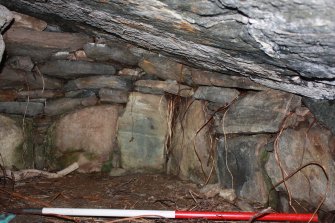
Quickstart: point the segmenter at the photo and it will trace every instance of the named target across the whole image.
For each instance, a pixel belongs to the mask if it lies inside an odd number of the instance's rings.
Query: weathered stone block
[[[30,116],[35,116],[40,114],[43,113],[44,105],[43,103],[35,102],[0,102],[0,112],[3,113],[10,114],[14,114]]]
[[[19,28],[11,28],[6,32],[4,36],[4,40],[6,45],[6,50],[9,55],[30,56],[33,60],[38,62],[45,61],[54,53],[61,51],[74,51],[82,48],[84,44],[91,41],[89,37],[82,34],[67,33],[45,32],[31,30],[27,29]]]
[[[200,85],[216,86],[220,87],[237,88],[255,90],[267,90],[268,88],[250,80],[250,78],[239,76],[228,75],[220,73],[213,72],[195,69],[190,67],[190,71],[192,75],[192,80],[195,84]]]
[[[124,113],[120,118],[118,122],[118,131],[117,136],[121,154],[121,164],[123,169],[134,171],[146,171],[163,172],[164,170],[165,157],[164,157],[166,134],[167,136],[167,103],[165,98],[161,96],[151,95],[134,92],[130,94],[127,106]]]
[[[197,135],[197,131],[205,124],[208,117],[204,111],[204,102],[196,100],[192,102],[185,103],[185,106],[178,111],[175,126],[172,130],[173,135],[170,147],[168,150],[169,157],[168,168],[168,173],[176,175],[184,179],[188,179],[201,184],[205,183],[209,177],[212,169],[215,165],[214,149],[211,145],[208,126],[205,126]],[[211,183],[216,181],[215,173],[212,173],[211,179]]]
[[[100,101],[104,102],[117,103],[127,103],[128,101],[128,92],[126,91],[117,90],[113,89],[102,88],[101,90],[100,88],[99,95]]]
[[[15,100],[17,97],[17,91],[13,90],[0,90],[0,101],[15,101]]]
[[[114,76],[93,76],[91,77],[84,77],[69,81],[64,87],[66,90],[89,89],[109,88],[121,90],[130,90],[132,86],[132,80],[126,77]]]
[[[156,55],[157,56],[153,56],[147,57],[143,59],[139,62],[139,66],[148,74],[157,76],[162,79],[165,80],[175,80],[181,83],[186,82],[192,78],[188,75],[184,75],[184,65],[176,62],[172,60],[165,57]]]
[[[96,96],[95,95],[90,97],[84,98],[62,98],[50,101],[47,101],[46,105],[44,109],[44,113],[47,115],[58,115],[69,112],[69,111],[89,106],[92,106],[96,104],[98,100]]]
[[[113,65],[86,61],[82,61],[60,60],[52,60],[54,61],[49,61],[39,67],[41,72],[48,75],[66,79],[71,79],[79,77],[97,75],[113,75],[116,71]]]
[[[63,92],[59,90],[31,90],[29,91],[18,91],[17,93],[17,97],[23,99],[21,98],[25,98],[29,97],[30,99],[43,98],[55,98],[64,96],[64,92]]]
[[[189,97],[193,95],[194,93],[193,88],[190,87],[185,85],[180,84],[175,81],[171,81],[171,80],[167,81],[149,80],[139,80],[134,83],[136,90],[146,93],[158,94],[162,94],[165,92],[183,97]]]
[[[327,211],[334,210],[335,204],[335,163],[334,159],[335,143],[335,136],[331,134],[331,132],[317,124],[315,124],[309,129],[310,123],[309,121],[305,121],[295,128],[289,128],[283,131],[280,137],[277,152],[283,169],[285,173],[290,174],[302,165],[311,162],[316,162],[323,166],[329,177],[329,190],[327,194],[326,199],[323,204],[322,208]],[[327,180],[321,168],[314,165],[310,165],[297,173],[292,177],[286,181],[288,187],[293,198],[301,202],[302,201],[307,203],[317,208],[326,191]],[[275,157],[275,152],[272,152],[266,166],[266,171],[271,178],[273,183],[277,183],[283,179],[280,169]],[[286,191],[285,186],[282,184],[276,188],[281,191]]]
[[[24,138],[22,129],[17,125],[15,121],[5,116],[1,115],[0,116],[0,145],[1,165],[2,165],[6,168],[7,168],[11,169],[14,164],[15,166],[18,159],[17,160],[18,153],[17,155],[18,148],[22,145]]]
[[[116,138],[117,120],[122,107],[117,105],[105,105],[103,106],[96,106],[82,109],[78,111],[69,114],[61,118],[54,126],[52,137],[54,142],[55,154],[58,165],[64,167],[76,161],[79,163],[79,172],[91,172],[100,171],[104,162],[109,160],[112,153],[115,148]]]
[[[6,67],[4,67],[1,72],[0,75],[0,87],[7,88],[23,89],[27,89],[29,88],[30,90],[35,89],[61,89],[63,86],[63,81],[53,78],[32,73],[33,72],[27,72],[20,70],[16,70]]]
[[[239,91],[235,89],[226,88],[214,87],[204,87],[200,86],[196,91],[193,97],[197,99],[200,99],[209,101],[219,103],[223,105],[228,104],[233,101],[233,100],[239,96]]]
[[[231,105],[224,120],[223,119],[220,126],[217,130],[218,133],[255,133],[276,132],[278,131],[283,120],[290,111],[300,104],[301,98],[295,95],[273,90],[269,90],[255,93],[250,93]]]
[[[110,45],[105,44],[95,43],[88,43],[84,45],[84,50],[88,57],[98,61],[115,61],[123,64],[132,65],[137,65],[139,58],[132,54],[127,47],[119,45],[113,44],[108,44]]]
[[[303,98],[303,103],[309,108],[316,118],[317,120],[321,122],[331,130],[334,135],[335,135],[335,100],[332,101],[328,100],[316,100],[307,98]]]
[[[232,138],[228,138],[227,141],[226,148],[224,137],[221,137],[218,142],[217,149],[217,170],[220,184],[224,187],[229,189],[234,188],[239,196],[255,202],[266,203],[268,198],[268,192],[271,187],[271,183],[266,174],[264,165],[267,160],[267,152],[265,148],[268,143],[272,143],[269,136],[265,135],[253,135],[251,136],[239,136]]]
[[[36,31],[42,31],[47,27],[47,23],[44,21],[31,16],[12,11],[14,17],[14,21],[11,27],[32,29]]]

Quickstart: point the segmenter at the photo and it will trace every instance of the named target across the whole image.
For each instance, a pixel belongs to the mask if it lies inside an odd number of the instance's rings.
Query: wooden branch
[[[6,170],[6,177],[7,177],[14,181],[19,181],[24,180],[30,178],[37,177],[54,178],[58,178],[63,177],[74,171],[79,168],[79,166],[77,162],[74,163],[62,170],[55,173],[52,173],[45,171],[33,169],[28,169],[16,171],[8,170]],[[3,172],[0,172],[0,177],[4,177]]]

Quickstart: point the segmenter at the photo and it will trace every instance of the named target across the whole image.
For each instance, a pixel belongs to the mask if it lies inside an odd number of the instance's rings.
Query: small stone
[[[126,175],[127,171],[125,169],[119,168],[112,168],[109,174],[110,176],[114,177],[118,176],[122,176]]]
[[[116,71],[113,65],[107,64],[97,63],[86,61],[81,61],[59,60],[55,60],[53,61],[49,61],[43,65],[39,66],[40,71],[44,74],[51,76],[60,77],[58,78],[70,79],[84,76],[99,75],[111,75],[115,74]]]
[[[218,103],[223,104],[221,105],[229,104],[235,99],[239,96],[239,91],[238,91],[235,89],[226,88],[214,87],[210,87],[204,86],[206,87],[200,86],[202,87],[198,87],[193,97],[197,99],[200,99]]]
[[[127,68],[125,68],[123,69],[119,71],[118,70],[118,75],[121,76],[132,76],[138,78],[139,78],[145,74],[143,70],[139,68],[133,69]]]
[[[92,89],[109,88],[121,90],[130,90],[132,87],[132,82],[129,78],[125,77],[115,76],[91,76],[93,77],[88,77],[80,78],[73,80],[69,81],[64,87],[66,91],[81,89]]]
[[[183,70],[184,65],[176,62],[165,57],[156,55],[158,56],[153,56],[142,59],[139,63],[139,67],[140,67],[148,74],[157,76],[162,79],[164,80],[168,80],[168,79],[177,81],[180,83],[187,82],[187,79],[190,78],[188,75],[184,75]]]
[[[236,204],[239,208],[240,209],[243,211],[248,212],[253,212],[256,210],[252,207],[253,206],[246,201],[241,199],[238,199],[236,202]]]
[[[205,186],[202,189],[201,187],[200,193],[204,194],[206,198],[212,198],[219,194],[222,189],[221,188],[220,184],[216,183],[218,184],[209,184]]]
[[[42,31],[47,27],[47,23],[44,21],[31,16],[12,11],[12,12],[14,16],[14,22],[12,27],[25,28],[34,30],[38,31]]]
[[[33,90],[29,91],[19,91],[17,94],[19,99],[20,98],[25,98],[29,97],[30,99],[41,98],[55,98],[64,96],[64,94],[62,91],[58,90]]]
[[[191,87],[177,83],[176,81],[167,81],[147,80],[139,80],[135,82],[136,89],[141,92],[142,90],[146,93],[149,93],[152,89],[151,93],[161,92],[165,92],[183,97],[189,97],[193,95],[194,93],[193,89]]]
[[[235,201],[237,197],[234,189],[221,189],[219,193],[219,196],[226,200],[230,202],[234,202]]]
[[[84,45],[84,50],[85,52],[88,57],[98,61],[115,61],[124,64],[132,65],[136,65],[138,61],[138,58],[131,53],[128,48],[123,46],[119,44],[112,44],[106,45],[108,44],[94,43],[88,43]]]
[[[82,89],[83,90],[79,90],[69,91],[65,93],[65,97],[70,98],[85,98],[93,96],[94,96],[98,95],[96,94],[96,90]]]

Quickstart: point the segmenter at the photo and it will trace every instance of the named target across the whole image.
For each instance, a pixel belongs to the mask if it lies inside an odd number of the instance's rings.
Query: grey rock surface
[[[238,196],[245,198],[254,202],[265,203],[267,202],[269,189],[271,188],[271,181],[267,177],[264,166],[267,159],[263,160],[267,153],[265,147],[270,141],[270,136],[259,134],[261,135],[243,136],[239,136],[227,139],[227,145],[223,136],[218,140],[217,151],[217,170],[220,184],[225,188],[230,189],[235,189]]]
[[[303,102],[310,110],[316,118],[319,121],[329,128],[335,136],[335,100],[330,101],[326,100],[315,100],[307,98],[303,98],[302,100]]]
[[[304,122],[303,122],[297,127],[284,130],[279,139],[277,151],[283,170],[288,174],[290,174],[302,165],[311,162],[319,163],[324,169],[328,175],[329,179],[329,190],[327,194],[326,199],[321,207],[327,211],[334,210],[335,202],[335,167],[334,144],[335,140],[330,131],[315,123],[309,130],[309,127],[314,118],[311,117]],[[326,190],[327,180],[321,168],[315,165],[311,165],[300,171],[287,181],[287,185],[293,198],[301,202],[306,202],[316,208],[319,204],[321,199],[324,195]],[[275,157],[275,152],[272,152],[268,161],[266,164],[266,170],[273,183],[276,183],[283,179],[281,171]],[[282,183],[277,189],[281,191],[286,191],[285,187]]]
[[[2,35],[1,35],[2,33],[5,29],[10,23],[12,21],[13,17],[12,13],[5,7],[4,6],[0,5],[0,62],[2,61],[2,57],[5,49],[5,46]]]
[[[126,1],[111,1],[101,4],[88,0],[67,2],[56,0],[49,0],[47,4],[37,1],[15,0],[0,0],[7,8],[24,10],[32,15],[38,14],[44,17],[53,14],[77,27],[91,33],[97,33],[106,38],[112,39],[117,35],[124,40],[154,51],[159,51],[188,64],[226,74],[244,75],[254,81],[268,87],[282,90],[317,99],[335,99],[335,70],[333,60],[335,53],[334,23],[335,17],[333,0],[316,1],[312,0],[288,2],[284,0],[274,2],[269,0],[251,0],[247,2],[225,0],[221,1],[176,1],[172,0],[162,1],[148,1],[144,3],[139,0],[130,2]],[[80,24],[89,24],[84,29]],[[180,72],[175,72],[176,77],[180,77]],[[167,77],[163,72],[161,78]]]
[[[116,90],[115,89],[101,88],[99,91],[99,97],[101,102],[118,103],[127,103],[128,101],[128,94],[130,94],[126,91]]]
[[[155,94],[164,94],[164,92],[176,95],[183,97],[188,97],[192,96],[194,93],[193,88],[186,85],[180,84],[175,81],[168,81],[148,80],[139,80],[134,83],[135,87],[135,89],[141,92]]]
[[[288,113],[296,107],[300,105],[301,97],[288,93],[272,90],[254,93],[250,93],[239,99],[231,105],[220,125],[216,132],[221,133],[273,133],[278,131],[282,122]]]
[[[88,57],[98,61],[113,61],[128,65],[137,65],[139,58],[132,54],[131,51],[124,46],[115,44],[108,44],[92,43],[88,43],[83,46],[85,52]]]
[[[64,86],[65,90],[69,91],[81,89],[90,89],[109,88],[121,90],[130,90],[132,87],[132,80],[126,77],[116,76],[89,76],[91,77],[86,77],[80,78],[73,80],[71,80]]]
[[[200,99],[218,103],[223,104],[229,104],[235,99],[239,96],[239,91],[235,89],[224,88],[216,87],[212,87],[202,86],[204,87],[199,87],[196,91],[193,97],[197,99]]]
[[[0,102],[0,113],[13,114],[23,115],[30,116],[35,116],[40,114],[43,113],[44,105],[43,103],[35,102]]]
[[[117,137],[121,153],[121,164],[123,169],[135,172],[164,172],[165,156],[164,157],[165,146],[165,142],[167,135],[167,103],[164,97],[134,92],[129,95],[129,99],[124,113],[119,119]]]
[[[22,145],[24,138],[23,130],[18,126],[16,122],[12,119],[2,115],[0,115],[0,151],[2,162],[2,166],[5,168],[11,169],[17,162],[19,160],[17,156],[18,156],[18,148]]]

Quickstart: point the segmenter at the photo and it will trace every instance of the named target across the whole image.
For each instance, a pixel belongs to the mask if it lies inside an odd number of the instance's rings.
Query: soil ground
[[[71,174],[65,177],[56,179],[34,178],[20,182],[13,186],[9,182],[4,186],[3,181],[0,187],[0,214],[9,209],[26,208],[39,208],[48,206],[53,207],[90,208],[142,209],[165,210],[175,210],[222,211],[239,211],[239,208],[232,204],[228,203],[218,196],[208,199],[201,195],[198,186],[188,181],[182,181],[177,178],[172,176],[153,174],[142,174],[113,177],[103,174]],[[204,220],[183,220],[161,219],[136,219],[124,220],[112,218],[74,218],[78,222],[146,222],[150,223],[157,222],[208,222]],[[52,222],[57,223],[70,221],[61,218],[32,215],[18,215],[11,223],[28,223]]]

